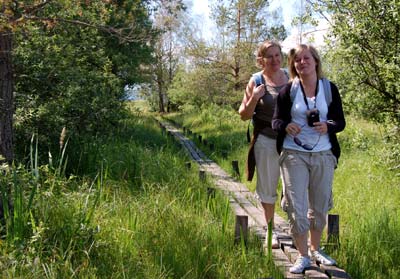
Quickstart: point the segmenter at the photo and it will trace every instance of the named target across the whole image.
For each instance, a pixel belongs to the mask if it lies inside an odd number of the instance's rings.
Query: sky
[[[273,10],[282,7],[283,17],[284,22],[283,23],[285,27],[288,31],[289,35],[287,39],[281,43],[284,52],[286,52],[292,47],[298,43],[298,28],[291,26],[292,19],[296,16],[296,12],[295,8],[299,6],[300,0],[272,0],[270,4],[270,9]],[[209,19],[210,14],[210,10],[208,6],[208,0],[191,0],[193,5],[192,9],[194,17],[199,17],[203,21],[201,21],[203,29],[203,35],[207,39],[207,31],[212,27],[212,23]],[[324,32],[309,32],[314,35],[314,40],[313,45],[317,47],[322,45]],[[317,29],[325,30],[327,26],[320,25]],[[302,42],[308,42],[306,40]]]

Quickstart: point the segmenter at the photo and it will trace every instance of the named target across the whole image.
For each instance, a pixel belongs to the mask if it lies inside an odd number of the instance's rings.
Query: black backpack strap
[[[249,120],[248,126],[247,129],[247,142],[250,143],[251,142],[250,129],[250,125],[252,120]]]

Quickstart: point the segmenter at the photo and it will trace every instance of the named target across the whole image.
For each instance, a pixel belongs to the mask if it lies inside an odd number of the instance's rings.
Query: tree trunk
[[[14,109],[13,100],[14,80],[12,62],[12,51],[13,35],[10,30],[5,29],[0,31],[0,154],[3,158],[0,159],[0,161],[4,161],[4,159],[9,163],[11,163],[13,159],[13,115]]]
[[[162,82],[160,79],[158,82],[158,89],[159,105],[159,111],[160,113],[164,113],[165,111],[164,102],[163,87]]]
[[[234,89],[237,91],[241,89],[241,86],[239,78],[240,66],[240,58],[242,54],[240,52],[241,31],[241,9],[240,4],[238,1],[237,21],[237,38],[235,50],[235,55],[234,60],[235,58],[234,75],[234,80],[235,78],[234,85]]]

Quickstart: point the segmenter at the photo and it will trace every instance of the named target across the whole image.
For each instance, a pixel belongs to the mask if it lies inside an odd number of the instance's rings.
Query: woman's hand
[[[328,132],[328,130],[327,123],[325,122],[316,122],[314,123],[314,127],[313,129],[317,132],[321,134],[324,134]]]
[[[295,136],[299,134],[301,130],[301,127],[297,124],[293,122],[292,122],[288,124],[285,129],[287,133],[288,134],[294,137]]]
[[[263,84],[259,85],[258,87],[254,87],[253,90],[253,99],[254,97],[257,101],[265,95],[265,85]]]

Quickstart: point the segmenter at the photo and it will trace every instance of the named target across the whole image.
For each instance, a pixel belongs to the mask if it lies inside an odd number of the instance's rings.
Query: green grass
[[[340,237],[341,245],[338,250],[327,250],[338,260],[339,264],[355,278],[400,278],[400,243],[398,239],[400,232],[400,211],[398,206],[400,198],[400,174],[398,169],[386,164],[385,155],[391,150],[384,137],[385,133],[382,127],[356,117],[348,116],[346,129],[338,135],[342,150],[342,155],[339,161],[339,165],[335,172],[334,185],[334,207],[330,213],[340,215]],[[171,114],[166,117],[214,142],[215,150],[210,152],[209,148],[198,143],[209,156],[226,170],[232,173],[231,160],[238,160],[242,171],[246,159],[248,146],[246,135],[248,121],[244,122],[240,120],[239,116],[236,112],[212,107],[183,115]],[[250,190],[254,191],[256,182],[246,182],[243,173],[240,179]],[[222,150],[228,150],[228,155],[227,159],[221,156]],[[285,214],[277,207],[277,213],[286,218]],[[220,115],[225,115],[222,121]]]
[[[267,277],[282,278],[274,266],[263,254],[259,241],[253,236],[249,238],[248,246],[234,245],[234,217],[230,210],[227,198],[219,192],[213,197],[208,197],[207,188],[212,186],[210,180],[200,181],[195,163],[189,171],[184,166],[188,159],[172,140],[162,135],[158,125],[143,111],[134,110],[132,118],[123,120],[112,135],[81,142],[79,151],[68,152],[68,158],[57,158],[61,162],[70,162],[68,167],[61,163],[56,168],[46,162],[38,162],[35,158],[31,169],[21,166],[13,168],[8,174],[1,177],[2,185],[11,185],[11,199],[19,198],[19,211],[10,212],[9,222],[18,221],[18,237],[3,230],[4,238],[0,245],[0,273],[3,278],[198,278],[258,278]],[[76,148],[76,144],[71,138],[67,148]],[[30,207],[26,206],[31,199],[32,189],[36,189]],[[37,148],[33,143],[32,159]],[[66,168],[69,176],[63,176]],[[79,175],[71,175],[73,171]]]
[[[15,166],[7,171],[0,177],[3,199],[12,198],[14,210],[8,212],[0,244],[0,273],[3,278],[245,278],[282,277],[262,251],[258,239],[251,235],[247,247],[234,244],[234,219],[226,197],[218,191],[215,197],[207,196],[207,188],[212,186],[211,181],[200,181],[196,164],[188,171],[185,164],[189,159],[172,139],[163,135],[158,125],[149,115],[143,103],[140,108],[132,107],[132,117],[123,120],[110,135],[79,142],[69,139],[66,152],[53,159],[54,163],[38,162],[37,153],[38,146],[32,141],[29,167]],[[339,136],[344,150],[334,180],[335,207],[331,212],[340,215],[340,248],[330,252],[354,278],[398,278],[400,269],[398,236],[400,232],[398,201],[400,197],[399,181],[400,177],[396,171],[383,163],[382,154],[385,150],[381,132],[371,123],[348,117],[348,127]],[[248,147],[246,139],[247,122],[241,122],[236,112],[211,106],[196,113],[183,115],[173,114],[163,116],[182,124],[215,145],[215,150],[197,143],[209,156],[233,175],[231,160],[238,160],[242,171]],[[246,182],[242,173],[240,178],[252,191],[256,182]]]

